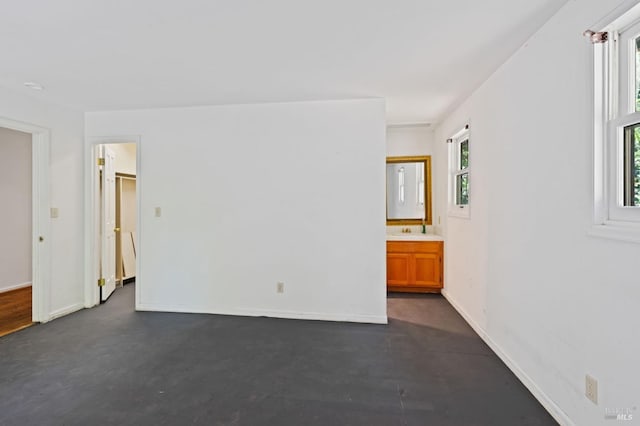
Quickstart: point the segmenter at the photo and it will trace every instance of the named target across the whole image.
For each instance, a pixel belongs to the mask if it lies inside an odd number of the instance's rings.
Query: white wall
[[[432,128],[427,126],[400,126],[398,127],[387,127],[386,132],[386,148],[387,156],[411,156],[432,155],[433,151],[434,136]]]
[[[446,182],[446,145],[442,142],[466,123],[470,123],[471,220],[448,218],[445,229],[447,247],[445,293],[511,363],[563,423],[579,425],[611,424],[604,419],[604,409],[640,407],[640,382],[638,378],[640,282],[638,271],[640,245],[594,238],[587,235],[592,219],[592,155],[591,44],[580,34],[616,6],[610,2],[583,0],[569,2],[501,68],[437,128],[435,141],[436,172],[441,182]],[[596,406],[584,397],[586,372],[598,379],[600,403]],[[446,193],[442,190],[438,204],[439,214],[445,217]],[[638,423],[639,412],[635,411],[633,425]]]
[[[42,102],[36,99],[8,89],[0,88],[0,117],[28,123],[50,129],[51,135],[50,192],[51,206],[59,208],[59,218],[51,220],[51,226],[49,240],[51,251],[51,283],[50,300],[51,314],[57,315],[81,308],[83,304],[83,295],[84,291],[82,279],[83,263],[83,231],[82,224],[84,220],[82,200],[83,178],[82,166],[83,142],[83,114],[60,106]]]
[[[331,101],[86,113],[86,132],[88,136],[141,135],[138,189],[141,195],[140,257],[141,263],[138,278],[140,293],[139,308],[145,310],[184,311],[379,322],[386,322],[385,253],[385,146],[384,101],[370,100]],[[285,282],[285,294],[276,294],[277,281]],[[162,208],[162,217],[154,218],[155,206]],[[353,188],[358,188],[358,197],[353,197]]]
[[[31,172],[31,134],[21,132],[0,127],[0,198],[4,207],[0,210],[0,222],[4,228],[0,240],[0,291],[7,290],[30,284],[31,280],[31,248],[32,244],[31,233],[32,222],[31,207],[31,185],[32,179]]]

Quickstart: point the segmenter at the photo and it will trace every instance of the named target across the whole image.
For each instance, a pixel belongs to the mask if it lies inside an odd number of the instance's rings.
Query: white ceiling
[[[217,0],[0,0],[0,84],[41,98],[89,111],[93,110],[368,97],[386,97],[389,122],[437,122],[445,112],[476,88],[567,0]],[[41,93],[22,86],[25,81],[36,81],[46,87]]]

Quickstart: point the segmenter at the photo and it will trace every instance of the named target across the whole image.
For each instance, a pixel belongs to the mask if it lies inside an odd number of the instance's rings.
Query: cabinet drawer
[[[387,253],[441,253],[443,242],[441,241],[387,241]]]

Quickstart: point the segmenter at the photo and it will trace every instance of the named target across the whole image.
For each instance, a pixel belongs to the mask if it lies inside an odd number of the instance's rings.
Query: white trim
[[[312,320],[365,323],[382,324],[388,324],[388,319],[386,315],[371,315],[349,314],[327,313],[286,311],[254,309],[250,310],[244,309],[194,309],[191,307],[184,307],[172,305],[139,304],[135,307],[139,311],[170,312],[181,313],[190,313],[258,317],[265,317],[289,319]]]
[[[610,96],[609,85],[604,83],[609,81],[607,64],[609,55],[608,43],[594,45],[593,56],[594,65],[593,74],[594,123],[593,132],[593,187],[594,201],[593,220],[595,224],[602,224],[607,217],[608,208],[607,203],[606,175],[608,170],[607,161],[607,151],[605,146],[606,134],[606,124],[607,118],[610,114],[608,106],[611,104],[608,100]]]
[[[96,171],[94,150],[98,145],[109,144],[136,143],[136,201],[137,205],[136,232],[136,247],[139,247],[142,233],[142,220],[141,197],[142,191],[141,138],[138,134],[118,136],[87,137],[85,147],[85,204],[84,209],[85,225],[84,276],[85,288],[84,307],[89,308],[100,304],[97,282],[99,275],[99,261],[98,257],[99,251],[96,246],[97,242],[97,228],[99,213],[96,203],[98,195],[98,187],[99,183],[96,178]],[[136,309],[138,309],[141,293],[141,253],[139,249],[136,253],[136,282],[135,297]]]
[[[47,129],[33,135],[33,190],[34,201],[38,199],[37,204],[33,204],[33,222],[32,231],[34,244],[32,272],[33,308],[33,322],[47,322],[50,318],[51,302],[50,298],[51,286],[51,240],[50,227],[51,223],[50,212],[50,134]],[[41,242],[37,241],[40,235],[45,239]]]
[[[0,127],[32,134],[32,278],[32,322],[47,322],[50,318],[50,296],[51,262],[50,227],[50,190],[49,186],[50,178],[50,133],[49,129],[31,124],[0,117]],[[41,236],[43,241],[38,241]]]
[[[467,123],[459,130],[450,137],[453,140],[462,138],[462,136],[469,132],[469,124]]]
[[[83,303],[76,303],[56,310],[50,313],[50,320],[56,319],[72,313],[85,308]]]
[[[31,286],[33,284],[30,282],[26,282],[22,283],[16,284],[6,287],[0,289],[0,293],[8,292],[11,291]]]
[[[398,122],[394,123],[388,123],[386,127],[388,128],[386,129],[405,128],[428,127],[432,127],[432,123],[428,122]]]
[[[610,239],[635,243],[640,243],[640,225],[636,223],[627,225],[628,226],[621,225],[622,222],[605,222],[605,224],[599,225],[593,225],[586,234],[592,237]]]
[[[444,288],[441,293],[451,305],[463,318],[489,347],[505,364],[527,388],[531,393],[558,423],[565,426],[575,426],[575,424],[569,417],[535,382],[495,341],[493,341],[486,331],[472,319],[470,315],[463,309],[461,305],[454,300]]]
[[[94,171],[95,145],[91,144],[87,144],[85,148],[85,259],[84,264],[85,270],[84,277],[85,288],[84,307],[89,308],[99,303],[97,290],[94,285],[98,277],[96,270],[98,267],[95,257],[98,252],[94,241],[96,233],[95,229],[97,212],[98,207],[93,205],[96,203],[94,199],[95,187],[98,183]]]
[[[447,216],[450,217],[464,219],[470,220],[470,210],[468,205],[463,206],[455,205],[451,206],[447,213]]]

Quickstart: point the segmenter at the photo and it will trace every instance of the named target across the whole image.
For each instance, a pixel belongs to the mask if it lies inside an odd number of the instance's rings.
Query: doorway
[[[139,278],[137,272],[139,263],[138,234],[139,177],[139,138],[95,138],[91,140],[87,150],[88,158],[89,177],[87,187],[89,204],[87,208],[88,214],[89,237],[87,254],[88,258],[86,274],[88,276],[85,305],[88,307],[107,302],[111,295],[126,285],[135,286],[136,292],[126,292],[134,294],[137,302],[138,293],[135,283]]]
[[[0,240],[0,336],[26,327],[32,324],[32,290],[31,269],[32,257],[31,248],[32,240],[31,219],[32,209],[31,134],[6,128],[0,128],[0,194],[4,207],[1,214],[4,229],[3,236]]]
[[[14,332],[38,322],[44,322],[50,320],[49,293],[50,271],[49,240],[49,187],[49,131],[41,127],[0,117],[0,193],[5,207],[0,213],[4,229],[3,237],[0,241],[0,336]]]

